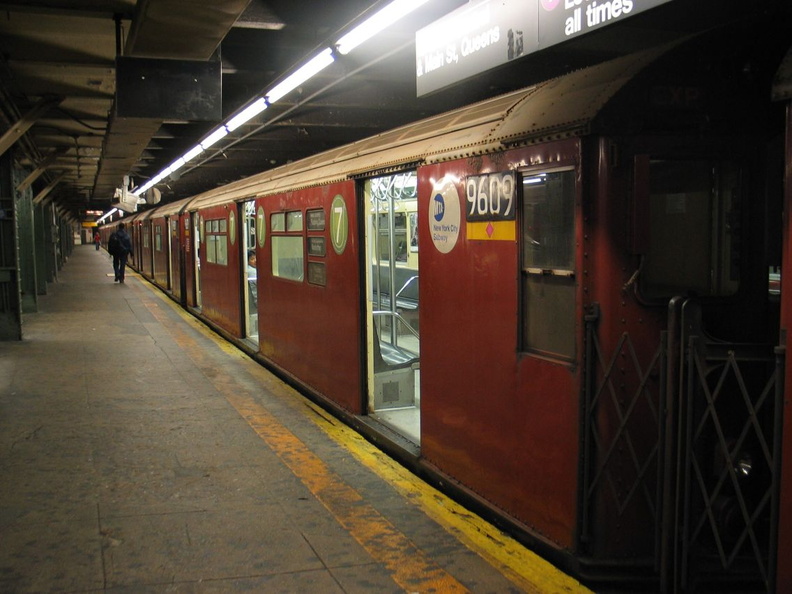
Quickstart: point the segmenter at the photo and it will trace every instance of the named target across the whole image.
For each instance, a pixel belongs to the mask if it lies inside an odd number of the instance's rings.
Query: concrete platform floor
[[[583,587],[424,484],[173,305],[163,294],[130,272],[124,285],[114,283],[109,255],[90,246],[78,246],[56,281],[39,300],[39,312],[24,315],[22,342],[0,342],[0,592],[116,592],[121,593],[264,592],[580,592]]]

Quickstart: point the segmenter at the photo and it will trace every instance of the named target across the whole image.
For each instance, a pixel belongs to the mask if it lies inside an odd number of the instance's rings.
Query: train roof
[[[171,202],[160,207],[153,211],[155,217],[169,216],[181,214],[185,208],[194,198],[190,197]]]
[[[628,81],[670,48],[666,45],[587,68],[523,89],[407,125],[264,172],[200,194],[189,200],[188,209],[192,210],[217,204],[254,198],[342,181],[352,177],[397,170],[410,165],[428,164],[490,153],[511,145],[527,144],[582,135],[589,132],[591,123],[600,111]]]

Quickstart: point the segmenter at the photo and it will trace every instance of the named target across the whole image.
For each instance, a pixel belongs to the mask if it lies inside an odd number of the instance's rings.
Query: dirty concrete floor
[[[222,347],[177,312],[155,289],[130,272],[124,285],[114,283],[107,253],[78,245],[56,281],[39,300],[38,312],[24,315],[22,342],[0,342],[0,592],[384,592],[425,591],[420,569],[406,580],[400,573],[418,558],[448,578],[453,591],[518,592],[518,588],[325,435],[307,417],[308,409],[274,379],[262,382],[259,365]],[[361,538],[353,525],[280,450],[275,441],[262,440],[262,430],[278,426],[304,454],[322,461],[334,489],[349,500],[351,518],[362,504],[366,522],[381,522],[413,549]],[[260,410],[258,431],[240,412],[240,397],[248,410]],[[390,547],[383,556],[377,546]]]

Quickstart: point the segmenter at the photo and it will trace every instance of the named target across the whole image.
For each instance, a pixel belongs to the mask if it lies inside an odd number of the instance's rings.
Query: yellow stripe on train
[[[468,240],[487,240],[516,241],[516,221],[483,221],[481,222],[467,222],[466,229]]]

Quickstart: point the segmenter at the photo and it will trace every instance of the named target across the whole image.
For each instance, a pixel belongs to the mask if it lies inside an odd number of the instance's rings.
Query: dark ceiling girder
[[[34,197],[33,204],[36,205],[42,202],[55,188],[65,177],[67,173],[62,172]]]
[[[219,45],[250,0],[215,0],[206,3],[189,0],[138,0],[131,29],[125,48],[125,55],[135,57],[149,57],[179,59],[206,60],[212,57]],[[111,200],[115,190],[122,182],[123,177],[131,171],[151,139],[164,121],[141,118],[117,118],[113,108],[104,142],[102,158],[93,189],[92,195],[95,200]]]
[[[67,147],[59,147],[48,154],[38,165],[35,170],[22,181],[17,187],[17,191],[21,192],[27,189],[35,180],[52,166],[56,162],[57,158],[67,151]]]
[[[205,61],[211,59],[230,29],[249,4],[251,0],[214,0],[210,2],[196,2],[192,0],[138,0],[131,30],[126,44],[125,55],[137,57],[164,58]]]
[[[63,101],[64,97],[60,96],[51,96],[43,98],[27,112],[16,122],[6,132],[0,139],[0,155],[4,154],[13,145],[46,113],[55,106],[59,104]]]

